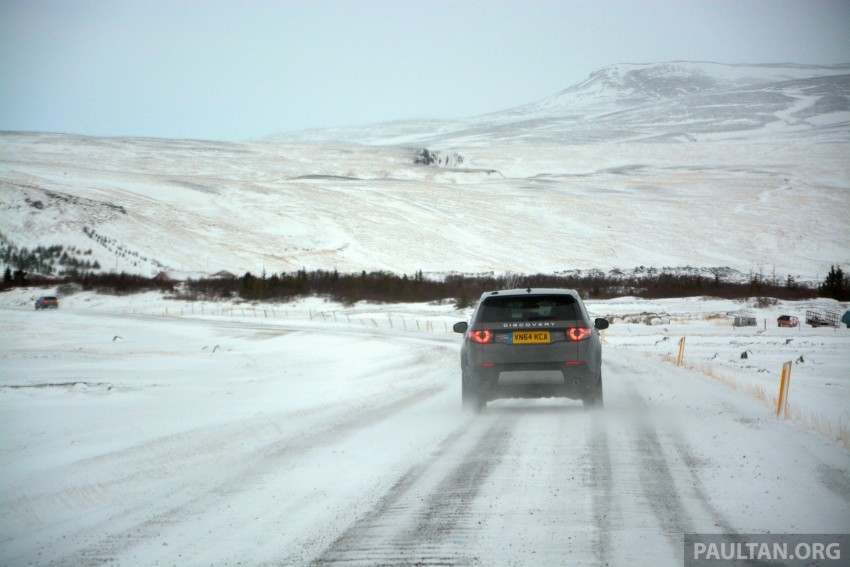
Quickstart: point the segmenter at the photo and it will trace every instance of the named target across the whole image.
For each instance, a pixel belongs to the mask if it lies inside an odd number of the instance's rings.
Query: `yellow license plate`
[[[551,342],[550,335],[550,331],[513,331],[512,343],[517,344],[547,344]]]

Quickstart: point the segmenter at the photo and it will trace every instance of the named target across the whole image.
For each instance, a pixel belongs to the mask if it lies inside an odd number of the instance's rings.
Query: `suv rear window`
[[[481,323],[508,322],[549,321],[568,321],[577,319],[576,302],[571,295],[530,295],[528,296],[508,296],[487,298],[481,308]]]

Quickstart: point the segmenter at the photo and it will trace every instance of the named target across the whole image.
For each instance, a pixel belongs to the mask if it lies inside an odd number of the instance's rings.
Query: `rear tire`
[[[601,372],[600,372],[597,385],[589,391],[583,399],[584,407],[588,409],[593,408],[603,408],[603,390]]]
[[[480,393],[479,388],[479,382],[474,374],[465,364],[462,368],[462,406],[465,411],[479,413],[486,407],[486,402]]]

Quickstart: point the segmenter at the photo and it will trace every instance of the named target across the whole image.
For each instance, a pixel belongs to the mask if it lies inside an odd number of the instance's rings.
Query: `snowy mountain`
[[[801,279],[821,280],[832,264],[850,264],[850,66],[733,66],[675,62],[661,65],[618,65],[601,70],[582,83],[536,103],[462,121],[409,122],[291,134],[273,141],[241,143],[129,138],[118,139],[30,133],[0,133],[0,243],[4,249],[62,246],[80,261],[95,262],[104,269],[152,275],[164,269],[198,275],[220,271],[270,273],[300,269],[387,270],[398,272],[533,272],[672,266],[717,267]]]
[[[622,64],[610,66],[593,73],[588,79],[541,101],[512,109],[455,122],[425,121],[398,122],[355,128],[305,131],[275,136],[276,141],[345,141],[369,144],[418,144],[447,147],[457,145],[488,145],[494,143],[573,143],[631,141],[768,139],[777,133],[847,142],[850,121],[850,65],[822,66],[783,65],[724,65],[712,63],[675,62],[659,64]]]

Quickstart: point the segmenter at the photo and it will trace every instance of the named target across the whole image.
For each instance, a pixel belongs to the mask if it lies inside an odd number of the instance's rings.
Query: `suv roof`
[[[524,296],[531,295],[570,295],[574,297],[579,296],[575,290],[559,288],[529,288],[531,287],[523,289],[515,289],[497,290],[485,292],[481,295],[482,299],[492,296],[503,296],[520,295]]]

